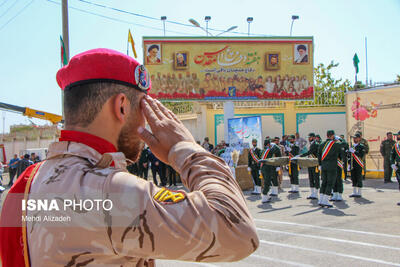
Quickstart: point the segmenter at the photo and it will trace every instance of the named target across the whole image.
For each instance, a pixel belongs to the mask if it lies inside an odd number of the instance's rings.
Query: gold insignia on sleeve
[[[169,204],[177,203],[184,200],[186,197],[185,193],[181,191],[176,191],[170,190],[164,187],[162,189],[155,194],[153,198],[158,202],[162,203]]]

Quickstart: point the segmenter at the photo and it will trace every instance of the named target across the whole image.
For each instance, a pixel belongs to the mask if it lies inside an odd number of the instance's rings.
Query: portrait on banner
[[[161,64],[162,60],[162,55],[161,44],[157,43],[159,44],[146,44],[145,50],[146,54],[146,64],[153,65]]]
[[[293,49],[294,60],[294,64],[308,64],[309,62],[309,48],[308,44],[294,44]]]
[[[176,70],[180,70],[187,69],[188,67],[188,61],[189,53],[186,51],[180,51],[174,53],[174,67]]]
[[[280,56],[280,52],[267,52],[265,55],[265,69],[268,70],[279,70],[280,68],[280,63],[281,59]]]

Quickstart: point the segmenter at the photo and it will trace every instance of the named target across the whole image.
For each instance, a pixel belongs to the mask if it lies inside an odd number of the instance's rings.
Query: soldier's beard
[[[136,131],[137,125],[134,124],[134,119],[130,118],[129,118],[127,124],[123,126],[119,135],[118,142],[118,151],[123,152],[126,158],[135,162],[137,161],[144,147],[144,142],[138,137],[133,135]]]

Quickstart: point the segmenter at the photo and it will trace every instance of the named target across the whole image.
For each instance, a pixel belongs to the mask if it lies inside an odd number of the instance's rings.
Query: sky
[[[254,17],[250,33],[261,36],[288,36],[290,31],[291,15],[298,15],[299,19],[293,23],[293,36],[314,36],[314,64],[323,63],[327,66],[332,60],[340,64],[333,72],[335,78],[348,79],[354,83],[354,70],[352,59],[356,52],[360,60],[360,71],[357,79],[365,81],[365,36],[368,41],[368,77],[374,82],[391,82],[400,72],[400,29],[399,25],[400,13],[400,0],[338,0],[332,1],[314,0],[282,0],[278,1],[260,0],[204,0],[200,1],[188,0],[149,0],[143,1],[131,0],[127,1],[117,0],[69,0],[69,16],[70,56],[75,55],[86,50],[101,47],[114,49],[126,53],[128,28],[132,31],[138,53],[138,60],[142,63],[142,36],[163,36],[162,21],[146,18],[112,10],[112,8],[156,18],[167,16],[168,20],[188,24],[188,19],[193,18],[205,27],[204,16],[212,16],[208,26],[213,29],[225,30],[232,26],[238,26],[236,31],[244,34],[226,33],[221,36],[246,36],[248,28],[247,17]],[[62,33],[61,0],[0,0],[0,102],[61,114],[61,91],[56,82],[56,73],[60,66],[60,42],[59,37]],[[2,120],[0,124],[1,132],[8,132],[10,125],[35,123],[41,125],[49,123],[36,119],[29,119],[21,115],[1,111]],[[178,25],[166,22],[167,36],[204,36],[202,29]],[[99,7],[89,3],[100,4],[110,8]]]

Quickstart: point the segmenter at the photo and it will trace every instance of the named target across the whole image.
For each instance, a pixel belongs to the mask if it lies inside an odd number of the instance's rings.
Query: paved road
[[[336,204],[334,208],[328,209],[319,207],[316,202],[305,199],[309,193],[307,175],[302,172],[301,177],[301,192],[297,195],[291,195],[287,193],[289,186],[288,177],[284,178],[283,191],[272,203],[261,204],[261,197],[253,196],[248,192],[244,192],[247,202],[256,224],[260,241],[260,246],[254,254],[240,262],[230,263],[191,263],[172,261],[158,260],[156,265],[160,267],[213,266],[227,266],[231,267],[242,266],[400,266],[400,207],[395,204],[400,201],[400,195],[397,182],[392,184],[383,184],[382,180],[366,180],[362,198],[354,199],[347,197],[353,191],[349,182],[345,183],[344,201]]]
[[[397,182],[392,184],[383,184],[382,180],[366,180],[362,199],[352,199],[347,196],[353,192],[350,182],[345,183],[344,201],[336,204],[331,209],[321,208],[317,205],[317,201],[311,201],[306,199],[309,193],[308,184],[305,174],[301,174],[301,191],[299,195],[291,195],[287,193],[290,186],[288,180],[284,180],[284,190],[274,202],[261,205],[261,197],[252,196],[249,192],[245,192],[247,202],[256,224],[260,241],[260,246],[254,254],[240,262],[232,263],[189,263],[170,261],[158,261],[156,265],[164,267],[171,266],[177,267],[196,266],[227,266],[231,267],[240,266],[400,266],[400,207],[395,204],[400,201],[400,195]]]

